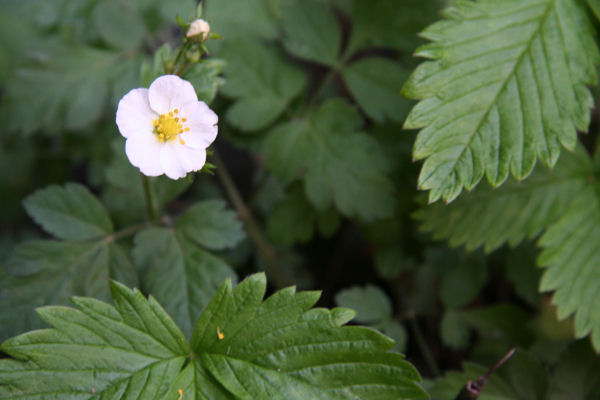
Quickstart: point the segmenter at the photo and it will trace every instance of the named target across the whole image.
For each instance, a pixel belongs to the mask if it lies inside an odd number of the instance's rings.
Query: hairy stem
[[[253,214],[245,203],[240,194],[224,163],[215,151],[213,157],[216,168],[216,174],[223,186],[231,202],[236,210],[257,250],[264,264],[270,279],[279,289],[290,285],[291,283],[284,273],[280,270],[275,249],[271,243],[266,239]]]

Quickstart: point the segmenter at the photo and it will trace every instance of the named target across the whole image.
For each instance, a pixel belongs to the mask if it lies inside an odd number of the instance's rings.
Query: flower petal
[[[126,139],[137,133],[151,133],[153,130],[153,120],[159,116],[150,108],[148,97],[148,89],[142,88],[132,90],[122,97],[118,105],[116,116],[116,122],[120,132]]]
[[[179,179],[184,177],[188,174],[180,160],[179,156],[176,146],[183,147],[183,145],[179,144],[178,141],[171,141],[163,145],[160,154],[160,162],[165,173],[169,178],[174,179]]]
[[[184,145],[180,145],[175,148],[179,158],[179,160],[184,169],[189,172],[201,170],[204,165],[206,161],[206,150],[202,149],[198,150]]]
[[[187,146],[197,149],[206,149],[215,139],[218,132],[218,117],[203,101],[187,104],[181,108],[180,116],[188,118],[184,125],[191,130],[186,132],[181,135]]]
[[[197,95],[192,85],[188,82],[175,75],[165,75],[154,80],[150,86],[148,95],[150,107],[159,114],[168,113],[176,108],[180,108],[185,104],[198,101]]]
[[[154,134],[150,133],[146,134],[142,134],[134,135],[127,139],[125,148],[128,159],[133,165],[139,168],[142,173],[148,176],[155,176],[162,175],[164,172],[160,159],[161,151],[163,144],[158,140]]]

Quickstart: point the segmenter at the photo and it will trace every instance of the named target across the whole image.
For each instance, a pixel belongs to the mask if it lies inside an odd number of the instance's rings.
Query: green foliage
[[[435,60],[422,64],[413,74],[404,87],[404,95],[421,100],[409,116],[405,124],[408,129],[423,128],[415,142],[414,155],[415,159],[426,159],[419,178],[419,188],[429,191],[430,202],[443,198],[446,202],[455,199],[464,188],[471,189],[486,175],[488,181],[494,188],[506,180],[509,172],[519,180],[526,178],[532,170],[537,158],[550,167],[554,166],[560,153],[560,145],[573,150],[576,144],[576,129],[587,131],[590,120],[591,95],[585,85],[596,83],[596,65],[600,60],[598,49],[594,41],[594,30],[580,2],[568,0],[512,0],[500,2],[490,1],[460,2],[445,11],[446,19],[427,28],[421,35],[434,42],[419,48],[417,55]]]
[[[196,324],[190,345],[174,322],[152,297],[147,301],[137,289],[132,291],[117,283],[111,285],[114,307],[90,298],[73,298],[76,308],[44,307],[38,312],[53,328],[28,333],[6,341],[0,349],[13,358],[0,360],[0,393],[4,398],[41,396],[132,399],[147,398],[177,399],[183,396],[194,398],[267,399],[277,398],[370,399],[427,398],[418,384],[419,374],[398,354],[386,352],[391,346],[390,340],[377,332],[365,328],[341,326],[354,316],[351,311],[344,309],[310,309],[318,299],[318,292],[296,292],[292,287],[278,292],[263,302],[266,286],[264,275],[253,275],[232,289],[231,280],[223,284]],[[305,349],[301,354],[293,350],[300,346]],[[90,372],[101,368],[102,372]]]
[[[318,211],[324,211],[333,204],[345,216],[357,216],[367,220],[389,216],[393,210],[393,186],[383,173],[383,157],[376,141],[357,130],[361,128],[361,119],[354,109],[343,101],[336,98],[327,102],[308,118],[283,124],[271,131],[265,143],[265,152],[267,156],[267,166],[283,181],[293,180],[305,169],[305,191],[308,198]]]

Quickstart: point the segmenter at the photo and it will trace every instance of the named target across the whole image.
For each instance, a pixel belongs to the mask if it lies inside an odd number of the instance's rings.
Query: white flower
[[[202,35],[202,40],[206,40],[210,31],[210,26],[205,20],[201,19],[197,19],[192,22],[188,31],[186,35],[188,37],[192,37]]]
[[[206,148],[216,139],[218,128],[218,117],[203,101],[199,101],[192,84],[174,75],[166,75],[158,78],[147,89],[143,88],[133,89],[120,100],[117,111],[116,120],[120,133],[126,138],[126,153],[129,161],[145,175],[154,176],[165,174],[172,179],[184,178],[188,172],[201,170],[206,160]]]

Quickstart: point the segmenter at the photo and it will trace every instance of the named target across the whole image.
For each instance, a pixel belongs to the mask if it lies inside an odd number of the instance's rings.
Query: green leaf
[[[209,104],[213,101],[217,94],[218,90],[226,81],[219,75],[223,72],[226,64],[225,61],[219,59],[211,58],[193,65],[184,75],[184,79],[185,79],[191,82],[195,89],[199,99]]]
[[[600,187],[597,183],[589,184],[577,193],[573,202],[560,218],[547,230],[538,243],[543,249],[538,259],[538,264],[546,268],[540,284],[540,291],[554,291],[552,302],[556,305],[559,320],[575,314],[575,333],[578,338],[590,335],[595,349],[600,352],[600,316],[597,311],[600,304],[597,294],[600,289],[600,222]]]
[[[76,295],[89,296],[109,300],[109,279],[118,278],[132,285],[138,282],[132,265],[126,253],[116,244],[105,238],[97,241],[80,243],[51,241],[47,240],[26,242],[16,247],[5,268],[7,275],[1,283],[0,310],[0,337],[5,338],[29,329],[40,327],[40,322],[34,313],[34,308],[50,304],[67,304],[70,297]]]
[[[594,353],[587,343],[582,341],[573,344],[562,358],[555,369],[550,381],[549,395],[548,400],[592,400],[600,397],[600,357]]]
[[[366,114],[378,123],[383,123],[387,118],[399,122],[403,122],[413,103],[400,96],[400,91],[408,76],[408,72],[395,62],[384,58],[367,58],[353,63],[342,70],[343,77],[351,93]]]
[[[199,202],[190,207],[186,212],[179,217],[176,223],[177,230],[181,230],[190,240],[208,249],[219,250],[236,246],[245,236],[242,225],[235,212],[226,209],[226,203],[220,200],[210,200]]]
[[[442,277],[440,296],[443,303],[447,308],[459,308],[467,305],[475,299],[488,280],[487,269],[484,258],[479,254],[461,254],[451,253],[451,256],[445,259],[444,271]]]
[[[417,34],[428,24],[434,21],[438,16],[437,12],[442,6],[442,0],[403,0],[399,2],[395,0],[355,0],[353,16],[354,23],[349,45],[350,52],[354,52],[364,47],[385,47],[407,52],[411,52],[415,49],[417,41]]]
[[[427,396],[417,385],[418,373],[398,354],[385,352],[393,345],[391,341],[375,331],[359,327],[342,327],[354,314],[346,309],[309,309],[319,298],[318,292],[296,292],[293,287],[281,290],[263,302],[266,286],[264,275],[252,275],[233,290],[230,283],[223,285],[213,300],[207,307],[198,321],[192,337],[192,349],[202,357],[196,366],[207,371],[237,399],[269,399],[274,398],[297,399],[309,398],[330,399],[373,399],[422,398]]]
[[[596,17],[600,20],[600,0],[587,0],[587,2],[589,6],[592,10]]]
[[[97,3],[92,12],[92,20],[95,28],[99,33],[102,39],[112,46],[124,50],[130,50],[138,47],[143,41],[148,34],[145,28],[142,17],[137,9],[124,0],[107,0]]]
[[[302,91],[306,84],[306,78],[301,69],[296,65],[291,64],[284,59],[281,53],[274,48],[268,48],[259,42],[246,40],[233,40],[227,42],[219,53],[228,63],[225,72],[227,80],[222,89],[222,93],[237,100],[227,112],[227,120],[237,128],[244,131],[254,131],[259,130],[267,126],[277,118],[286,108],[291,100]]]
[[[138,290],[132,291],[114,282],[112,291],[115,307],[91,298],[73,298],[77,309],[62,307],[45,307],[37,310],[41,317],[54,328],[31,332],[4,342],[0,349],[13,358],[0,360],[0,395],[4,398],[37,398],[154,399],[162,397],[181,369],[190,351],[184,336],[162,308],[151,297],[148,301]]]
[[[267,158],[267,166],[283,181],[292,180],[304,171],[305,193],[317,210],[325,211],[333,204],[343,215],[359,217],[367,221],[392,215],[394,205],[393,186],[383,172],[385,160],[380,148],[375,140],[363,133],[357,131],[361,124],[360,116],[344,101],[332,98],[315,112],[304,119],[299,119],[277,126],[267,137],[264,148]]]
[[[508,242],[511,246],[515,246],[524,240],[534,238],[562,216],[572,201],[574,193],[578,193],[588,184],[588,178],[592,172],[591,160],[582,147],[577,147],[575,154],[563,152],[554,171],[549,171],[544,168],[537,168],[527,180],[522,182],[509,182],[497,189],[493,189],[488,186],[479,187],[472,192],[465,194],[449,205],[436,204],[421,208],[415,215],[421,222],[421,229],[432,233],[435,239],[448,239],[451,246],[465,245],[469,251],[483,245],[487,253]]]
[[[137,60],[133,58],[121,60],[117,52],[53,41],[36,51],[37,61],[21,68],[16,73],[19,79],[13,79],[8,82],[3,98],[2,117],[8,122],[7,129],[29,133],[42,129],[50,132],[65,129],[83,129],[96,122],[103,113],[112,84],[123,74],[122,69],[138,68]]]
[[[408,97],[422,100],[412,111],[405,124],[406,129],[424,128],[417,137],[413,154],[415,159],[425,159],[419,179],[419,188],[429,191],[430,203],[441,198],[447,201],[453,201],[464,188],[471,189],[486,175],[488,182],[494,187],[501,185],[510,173],[519,180],[527,178],[539,158],[548,167],[554,166],[560,154],[561,145],[572,151],[577,143],[576,129],[587,131],[593,99],[586,85],[596,83],[596,66],[600,59],[593,27],[580,1],[564,0],[507,0],[502,2],[479,0],[459,2],[445,11],[446,19],[427,28],[422,35],[434,42],[419,49],[416,54],[434,60],[422,64],[412,75],[402,91]]]
[[[229,41],[234,38],[239,37],[245,38],[250,37],[255,41],[255,38],[270,39],[276,39],[278,35],[276,16],[276,11],[269,0],[230,0],[226,1],[214,0],[210,0],[204,5],[205,19],[209,21],[211,25],[211,30],[217,32]]]
[[[469,345],[470,333],[469,327],[461,317],[460,313],[453,311],[448,311],[443,315],[440,325],[440,336],[444,344],[452,349],[457,350],[464,349]]]
[[[336,302],[339,306],[354,309],[357,313],[355,320],[360,323],[374,324],[385,320],[391,317],[393,312],[391,303],[385,292],[376,286],[368,285],[364,287],[358,286],[353,286],[338,293],[335,298]]]
[[[336,66],[341,44],[341,29],[333,11],[327,2],[316,0],[284,0],[282,4],[282,26],[284,33],[284,46],[288,51],[299,58],[330,66]]]
[[[160,302],[179,325],[186,336],[190,335],[196,318],[208,303],[223,281],[236,275],[225,262],[199,247],[185,237],[184,233],[180,230],[172,230],[160,228],[150,228],[136,235],[133,253],[135,264],[146,269],[142,279],[143,288]]]
[[[4,398],[109,399],[244,399],[259,400],[282,399],[405,399],[428,398],[418,383],[420,378],[416,370],[399,354],[390,352],[391,340],[371,329],[354,326],[343,326],[354,314],[348,309],[311,309],[320,296],[318,292],[296,292],[293,287],[282,290],[263,301],[267,284],[264,275],[253,275],[232,289],[231,280],[223,284],[200,318],[194,331],[191,348],[180,330],[152,297],[147,301],[137,289],[132,291],[117,283],[111,285],[114,306],[89,298],[73,298],[76,309],[63,307],[45,307],[37,311],[53,328],[23,334],[6,342],[0,347],[10,358],[0,359],[0,396]]]
[[[80,241],[105,236],[113,231],[112,223],[108,214],[99,200],[82,185],[74,183],[68,183],[62,187],[53,185],[35,192],[24,200],[24,206],[30,216],[48,232],[63,240]]]

